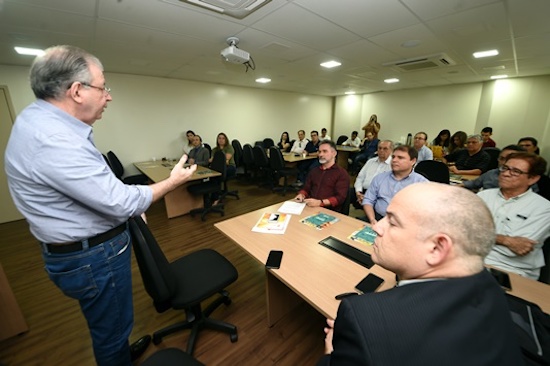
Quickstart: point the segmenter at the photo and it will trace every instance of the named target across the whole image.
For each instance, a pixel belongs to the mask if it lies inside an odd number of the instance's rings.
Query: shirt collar
[[[88,139],[92,142],[92,127],[84,122],[76,118],[53,104],[41,99],[37,99],[35,103],[41,108],[45,109],[50,112],[60,117],[59,120],[62,123],[67,126],[77,134],[83,138]]]
[[[525,192],[521,194],[510,198],[509,200],[516,200],[520,199],[526,195],[531,191],[532,191],[532,188],[528,188]],[[501,190],[499,188],[498,194],[502,199],[507,200],[504,195],[503,195]]]

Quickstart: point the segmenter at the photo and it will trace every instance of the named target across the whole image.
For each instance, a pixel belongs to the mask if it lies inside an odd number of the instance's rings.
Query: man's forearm
[[[375,214],[373,206],[372,206],[368,204],[364,204],[363,207],[365,213],[370,223],[374,222],[375,218]]]

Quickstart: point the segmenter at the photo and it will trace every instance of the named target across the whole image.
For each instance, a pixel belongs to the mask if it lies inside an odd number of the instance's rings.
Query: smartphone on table
[[[265,266],[270,269],[276,269],[280,268],[281,263],[283,254],[283,251],[277,250],[271,250],[268,256]]]
[[[358,290],[362,293],[365,293],[374,292],[381,286],[384,281],[383,279],[371,273],[369,273],[365,278],[358,283],[355,287]]]

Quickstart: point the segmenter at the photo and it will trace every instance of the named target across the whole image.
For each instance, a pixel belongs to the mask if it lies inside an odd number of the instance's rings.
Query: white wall
[[[508,79],[487,82],[375,93],[362,96],[345,96],[333,98],[169,79],[106,73],[107,83],[113,90],[113,99],[101,120],[94,125],[95,142],[101,151],[114,150],[131,173],[136,171],[130,162],[155,158],[179,156],[184,132],[190,128],[202,136],[204,141],[214,145],[217,132],[225,132],[230,139],[238,139],[244,144],[270,137],[277,141],[282,131],[288,131],[293,139],[298,129],[311,130],[326,127],[334,139],[343,134],[348,136],[352,130],[359,130],[373,113],[377,114],[381,125],[380,137],[403,142],[407,134],[423,130],[433,139],[441,129],[462,130],[469,134],[479,132],[485,126],[493,127],[495,140],[500,147],[517,142],[518,137],[533,136],[539,140],[541,155],[550,162],[550,76]],[[8,86],[14,107],[17,113],[34,100],[28,84],[28,68],[0,65],[0,84]]]
[[[548,100],[550,93],[550,76],[507,79],[477,83],[376,93],[362,96],[362,104],[350,103],[348,96],[336,97],[336,112],[334,122],[337,132],[350,133],[346,130],[361,128],[368,120],[371,114],[377,114],[381,127],[380,138],[404,142],[407,134],[422,131],[428,133],[430,142],[443,129],[448,129],[452,132],[463,130],[468,134],[479,133],[483,127],[489,126],[493,128],[493,138],[499,147],[516,143],[520,137],[531,136],[538,140],[542,156],[550,163],[550,104]],[[337,126],[345,126],[344,131]]]
[[[204,141],[214,146],[218,132],[225,132],[230,139],[238,139],[244,144],[270,137],[277,141],[283,131],[288,131],[292,139],[300,128],[308,131],[331,126],[333,98],[228,86],[170,79],[106,73],[107,85],[112,88],[112,100],[102,118],[94,124],[94,138],[98,149],[104,152],[112,150],[117,154],[129,173],[136,173],[132,162],[164,157],[180,157],[185,131],[190,129],[201,135]],[[8,85],[17,114],[35,99],[28,84],[28,68],[0,66],[0,83]]]

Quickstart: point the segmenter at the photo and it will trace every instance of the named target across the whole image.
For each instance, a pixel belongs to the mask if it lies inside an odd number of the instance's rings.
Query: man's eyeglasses
[[[107,86],[101,87],[95,86],[85,82],[81,82],[82,85],[96,89],[101,91],[105,93],[106,94],[110,94],[111,90],[111,88],[105,87]]]
[[[498,168],[501,173],[506,172],[504,171],[509,171],[511,176],[519,176],[523,174],[528,174],[530,173],[526,172],[520,170],[516,168],[512,168],[506,165],[504,165]]]

